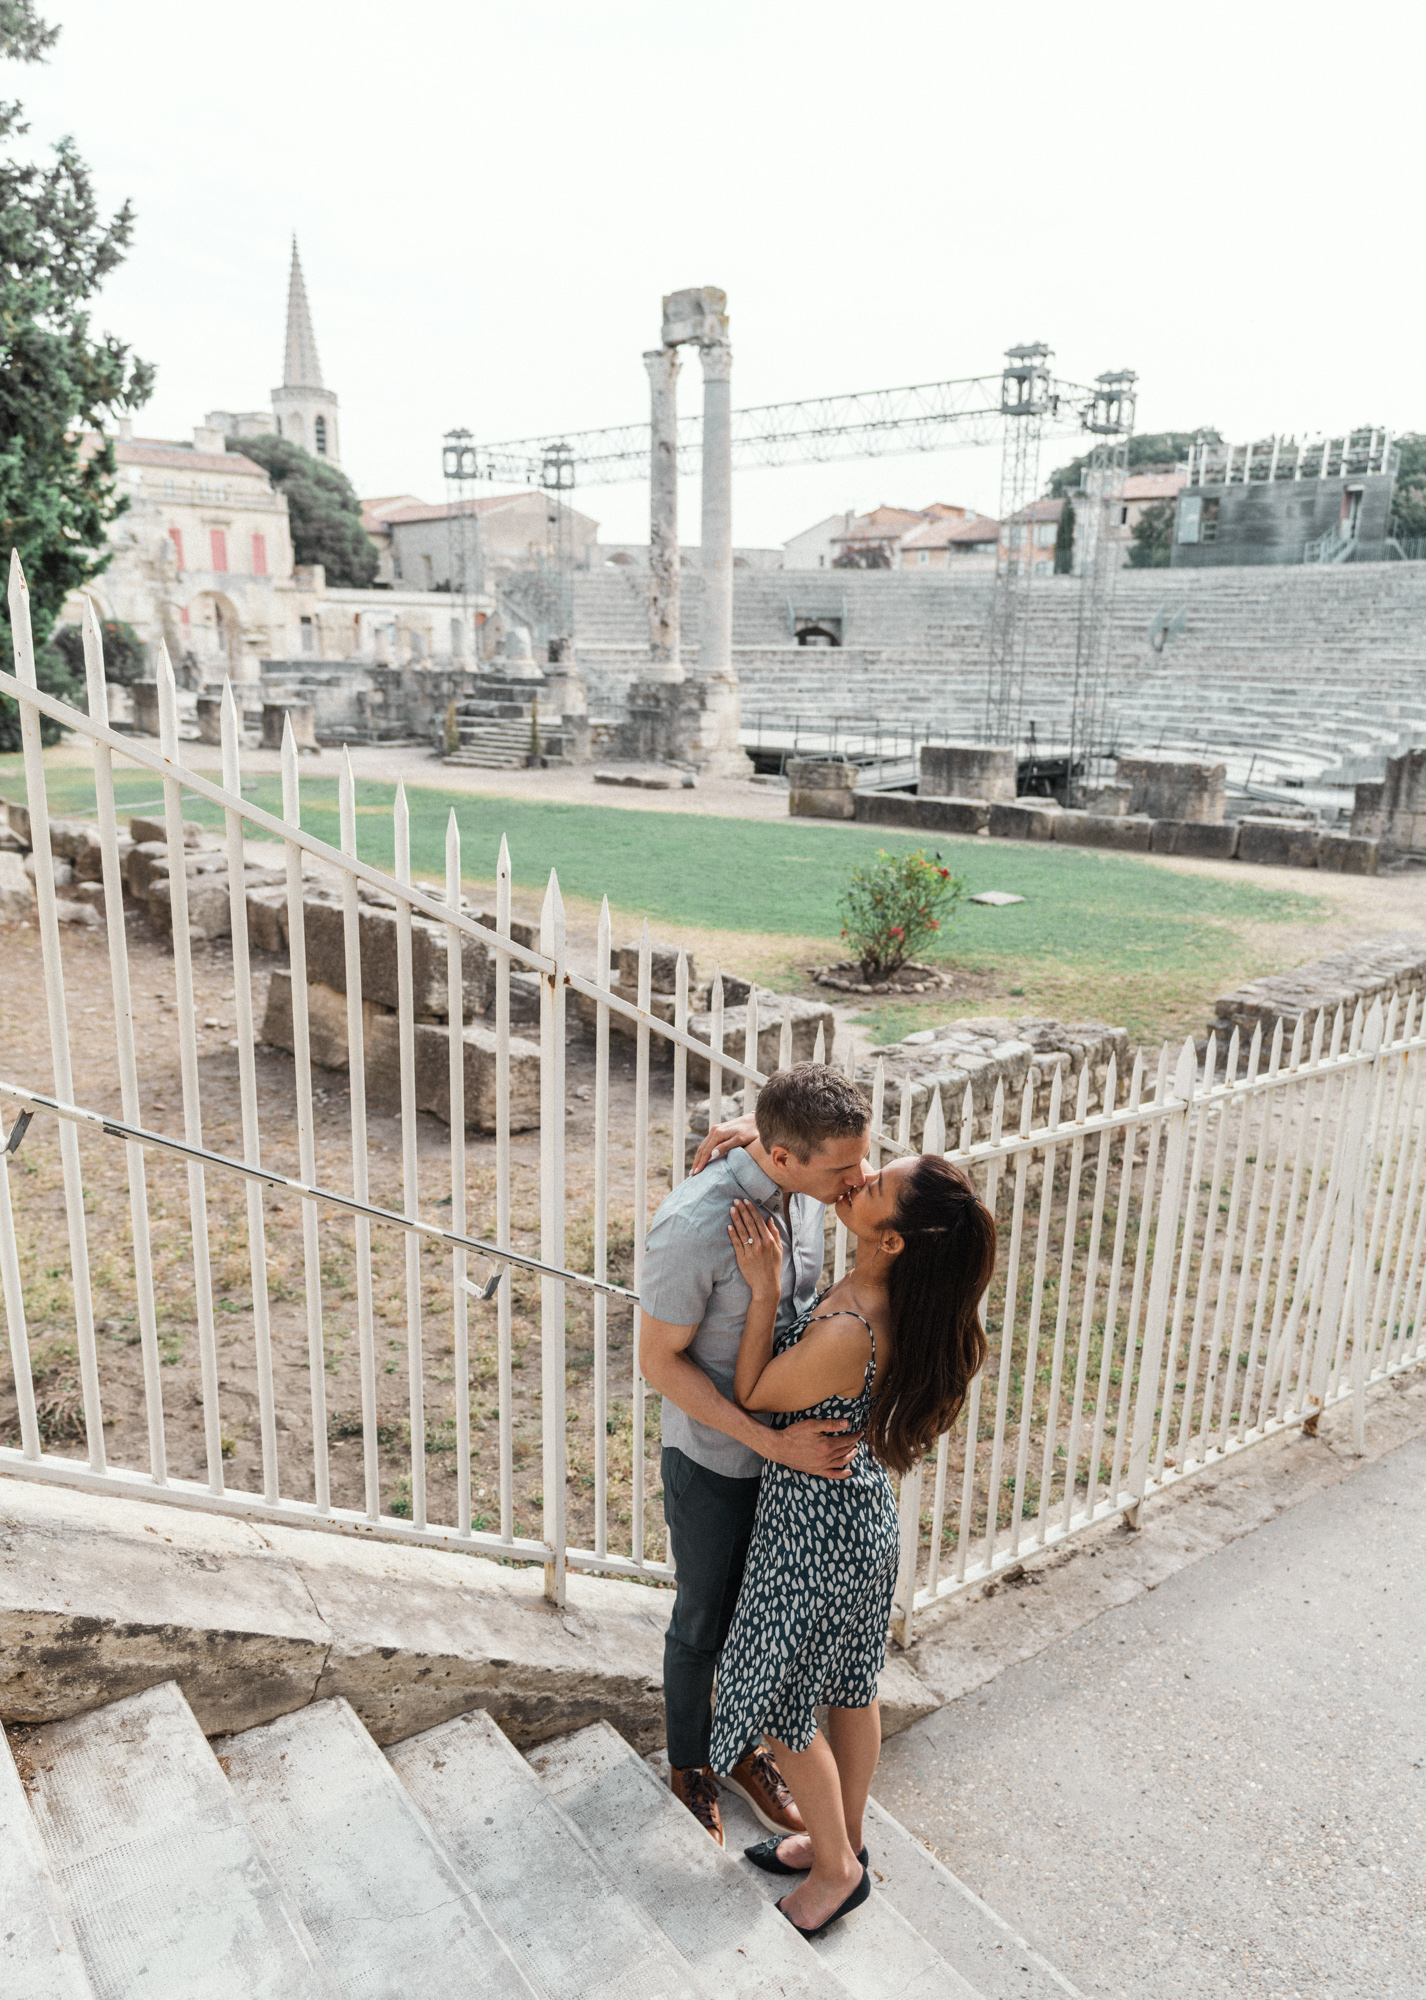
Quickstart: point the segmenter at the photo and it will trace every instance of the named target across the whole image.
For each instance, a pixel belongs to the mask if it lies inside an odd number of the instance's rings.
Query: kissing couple
[[[882,1742],[877,1694],[898,1567],[898,1510],[889,1475],[909,1472],[953,1421],[986,1354],[978,1307],[995,1265],[995,1222],[962,1172],[937,1155],[906,1156],[870,1172],[868,1106],[856,1084],[832,1068],[802,1063],[776,1074],[761,1091],[754,1114],[709,1131],[689,1177],[666,1198],[649,1228],[642,1274],[639,1355],[644,1380],[662,1396],[662,1485],[677,1587],[664,1653],[664,1692],[672,1790],[721,1846],[720,1787],[741,1796],[770,1834],[746,1854],[761,1869],[799,1880],[777,1906],[802,1934],[813,1937],[863,1903],[871,1891],[862,1821]],[[820,1294],[828,1204],[855,1240],[855,1267]]]

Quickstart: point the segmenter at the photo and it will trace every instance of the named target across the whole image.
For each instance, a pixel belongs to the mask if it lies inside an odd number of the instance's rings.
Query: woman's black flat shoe
[[[780,1833],[769,1837],[744,1850],[745,1855],[756,1867],[772,1874],[788,1876],[806,1874],[807,1869],[790,1867],[779,1858],[777,1850],[781,1843],[792,1836]],[[857,1857],[865,1870],[869,1865],[868,1851],[864,1846]]]
[[[857,1908],[868,1899],[871,1892],[870,1874],[867,1864],[863,1861],[861,1881],[842,1904],[819,1925],[811,1928],[805,1928],[797,1924],[779,1901],[776,1907],[803,1937],[812,1940],[820,1937],[832,1925]]]

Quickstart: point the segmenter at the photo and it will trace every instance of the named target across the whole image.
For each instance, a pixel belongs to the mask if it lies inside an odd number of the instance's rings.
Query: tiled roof
[[[1013,522],[1030,522],[1059,521],[1063,504],[1061,499],[1050,498],[1038,500],[1018,511],[1010,517]]]
[[[116,457],[119,464],[149,465],[194,471],[217,472],[258,477],[266,481],[267,473],[251,460],[237,453],[202,453],[173,441],[137,440],[116,440]],[[89,449],[98,448],[97,436]]]
[[[994,543],[999,539],[1000,523],[987,516],[977,516],[969,519],[947,518],[934,521],[902,539],[902,550],[934,549],[955,545]]]

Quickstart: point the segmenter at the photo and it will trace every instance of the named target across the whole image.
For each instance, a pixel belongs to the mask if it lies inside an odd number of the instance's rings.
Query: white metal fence
[[[646,927],[634,1001],[610,991],[611,933],[605,904],[590,974],[570,965],[558,881],[549,879],[536,948],[512,935],[510,855],[500,845],[494,931],[461,907],[461,845],[452,816],[443,896],[412,885],[407,803],[396,793],[394,876],[357,859],[357,799],[349,767],[340,776],[340,848],[302,831],[298,759],[288,732],[279,817],[243,797],[240,720],[230,687],[223,702],[220,784],[180,762],[173,675],[161,661],[159,747],[109,730],[97,622],[86,622],[89,716],[36,690],[25,587],[16,562],[10,584],[17,673],[0,684],[20,705],[52,1075],[48,1091],[0,1066],[0,1102],[16,1108],[0,1136],[0,1255],[19,1437],[0,1446],[0,1472],[112,1493],[543,1563],[550,1596],[562,1600],[567,1568],[668,1579],[656,1509],[657,1453],[637,1364],[637,1297],[651,1192],[683,1178],[692,1058],[708,1066],[710,1104],[737,1078],[750,1108],[759,1087],[757,995],[749,995],[741,1054],[724,1050],[721,982],[713,978],[708,1042],[691,1035],[688,962],[680,953],[670,1020],[655,1012]],[[897,1630],[908,1641],[917,1611],[1101,1520],[1136,1512],[1147,1495],[1352,1395],[1360,1428],[1366,1385],[1426,1357],[1421,1315],[1426,1273],[1426,1048],[1414,1000],[1301,1027],[1291,1043],[1181,1051],[1106,1080],[1094,1106],[1086,1066],[1070,1106],[1056,1073],[1046,1125],[1032,1130],[1036,1071],[1016,1108],[997,1095],[989,1137],[975,1143],[969,1090],[951,1156],[970,1168],[1001,1226],[1001,1265],[984,1306],[991,1355],[961,1420],[923,1471],[904,1480]],[[93,744],[115,1038],[106,1109],[77,1101],[39,728],[45,714]],[[115,754],[155,774],[165,799],[181,1124],[145,1122],[143,1069],[156,1055],[132,989],[113,777]],[[494,1134],[483,1150],[466,1136],[463,1037],[449,1034],[449,1158],[438,1199],[418,1147],[412,915],[443,927],[449,1021],[463,1020],[463,939],[493,955]],[[204,1139],[215,1068],[200,1046],[184,855],[183,794],[222,811],[228,864],[238,1143],[225,1149]],[[55,1220],[62,1211],[78,1388],[73,1450],[48,1449],[27,1327],[26,1275],[44,1219],[14,1182],[35,1116],[57,1145]],[[96,1322],[85,1176],[122,1149],[129,1234],[118,1250],[141,1354],[146,1462],[113,1463],[105,1445],[104,1368]],[[262,1130],[242,845],[246,833],[284,843],[294,1051],[289,1096]],[[304,856],[341,880],[349,1098],[345,1169],[319,1159],[304,928]],[[395,900],[400,1179],[384,1201],[373,1185],[365,1075],[361,893]],[[182,1166],[204,1476],[177,1476],[155,1270],[155,1178]],[[511,968],[539,978],[538,1223],[513,1211]],[[335,1434],[361,1441],[351,1505],[334,1501],[328,1398],[334,1243],[355,1308],[360,1408]],[[257,1471],[244,1485],[228,1479],[221,1352],[237,1340],[255,1379]],[[302,1333],[273,1332],[275,1209],[299,1202]],[[301,1363],[310,1410],[310,1453],[282,1429],[277,1386]],[[567,1065],[584,1074],[589,1124],[569,1183]],[[873,1082],[873,1158],[910,1147],[910,1090],[895,1134],[883,1127],[881,1070]],[[401,1279],[378,1299],[381,1246],[403,1244]],[[383,1381],[405,1355],[404,1418],[394,1425]],[[947,1150],[945,1110],[933,1097],[922,1144]],[[514,1378],[538,1338],[539,1393],[517,1392]],[[588,1040],[566,1035],[570,995],[593,1011]],[[538,1526],[516,1488],[526,1464],[538,1468]],[[435,1450],[455,1466],[433,1507],[427,1473]],[[611,1025],[632,1037],[631,1075],[611,1055]],[[222,1269],[214,1281],[214,1215],[227,1200]],[[583,1508],[584,1539],[570,1533],[571,1493]],[[791,1059],[791,1023],[783,1019],[778,1067]],[[847,1242],[838,1224],[831,1259],[840,1273]],[[587,1269],[570,1268],[569,1225]],[[431,1351],[437,1321],[450,1365]]]

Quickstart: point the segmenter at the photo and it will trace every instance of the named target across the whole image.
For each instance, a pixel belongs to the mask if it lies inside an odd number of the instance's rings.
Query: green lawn
[[[462,837],[463,874],[475,883],[491,881],[501,833],[508,837],[516,882],[537,889],[556,867],[565,895],[597,901],[603,893],[622,914],[701,929],[836,941],[838,896],[850,865],[883,849],[935,848],[972,891],[995,888],[1023,895],[1025,903],[1000,910],[969,905],[946,939],[946,952],[964,966],[1047,968],[1108,977],[1214,975],[1231,956],[1238,924],[1311,923],[1328,906],[1297,891],[1170,872],[1127,857],[1065,847],[941,838],[922,842],[896,831],[628,810],[610,806],[550,804],[411,787],[413,872],[427,878],[443,876],[446,821],[453,806]],[[393,857],[390,785],[358,784],[360,852],[365,860],[389,868]],[[334,844],[338,833],[334,778],[303,778],[303,825]],[[92,781],[79,769],[55,769],[50,776],[52,811],[93,806]],[[152,801],[154,779],[135,771],[117,775],[119,801]],[[248,796],[268,810],[279,810],[280,786],[276,775],[252,779]],[[0,788],[15,793],[16,760],[0,758]],[[198,819],[217,820],[216,810],[195,799],[187,810]]]

